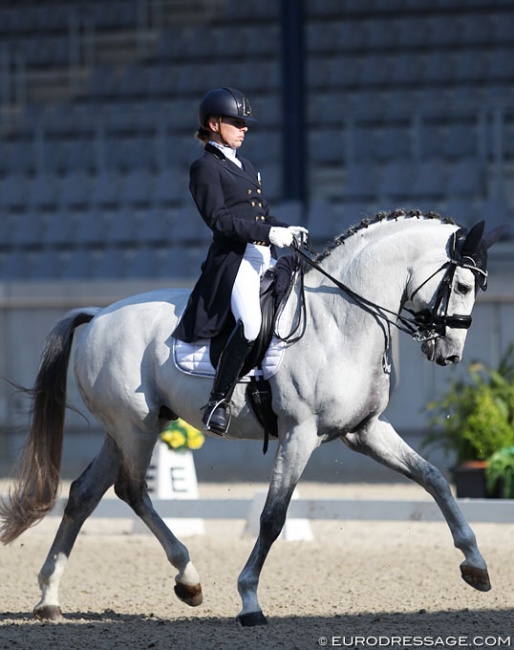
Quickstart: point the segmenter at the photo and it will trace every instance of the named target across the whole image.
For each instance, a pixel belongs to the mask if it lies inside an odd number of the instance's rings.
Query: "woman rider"
[[[255,122],[249,101],[241,91],[231,88],[218,88],[208,92],[201,102],[199,109],[199,129],[196,136],[205,146],[203,155],[191,164],[189,188],[201,216],[213,233],[213,239],[202,267],[202,273],[191,294],[183,316],[173,334],[176,338],[188,342],[215,337],[224,327],[228,319],[234,317],[236,324],[220,357],[209,401],[202,418],[206,429],[222,436],[226,433],[230,422],[230,400],[244,363],[260,331],[262,318],[259,297],[261,276],[275,262],[275,255],[269,246],[286,247],[291,245],[294,237],[308,232],[304,227],[289,226],[270,215],[268,204],[263,194],[260,176],[250,161],[237,155],[247,132],[249,123]]]

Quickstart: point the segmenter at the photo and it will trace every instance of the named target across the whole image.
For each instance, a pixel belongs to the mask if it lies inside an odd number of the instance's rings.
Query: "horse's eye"
[[[464,296],[470,293],[471,289],[472,288],[468,285],[460,282],[457,282],[456,287],[456,291]]]

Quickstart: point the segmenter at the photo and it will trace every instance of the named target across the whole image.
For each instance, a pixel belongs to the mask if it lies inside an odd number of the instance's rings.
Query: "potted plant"
[[[488,460],[485,474],[487,491],[489,495],[510,499],[514,499],[514,446],[503,448],[494,453]]]
[[[496,370],[479,362],[473,362],[468,366],[466,376],[462,379],[452,378],[447,392],[439,399],[428,404],[427,409],[430,415],[431,432],[424,440],[422,447],[439,446],[447,453],[453,453],[456,459],[456,464],[452,469],[452,474],[456,487],[458,497],[483,497],[487,495],[485,469],[489,458],[500,449],[514,446],[514,346],[511,344],[503,356]]]

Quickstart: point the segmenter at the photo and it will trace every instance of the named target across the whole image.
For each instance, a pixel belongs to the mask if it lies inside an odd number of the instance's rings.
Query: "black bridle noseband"
[[[409,301],[434,277],[445,268],[446,270],[437,290],[433,306],[416,312],[406,308],[405,309],[411,316],[405,316],[378,305],[358,294],[346,285],[335,278],[321,267],[318,263],[301,250],[300,245],[295,242],[293,246],[294,253],[310,266],[326,276],[333,284],[352,298],[361,308],[403,331],[419,342],[429,341],[446,335],[446,328],[468,329],[473,321],[470,315],[447,315],[450,300],[455,272],[458,267],[471,270],[475,276],[476,286],[485,288],[487,272],[483,266],[477,263],[472,255],[462,252],[465,230],[461,229],[452,234],[449,241],[450,259],[444,263],[411,294]],[[302,247],[307,248],[306,244],[302,242]]]

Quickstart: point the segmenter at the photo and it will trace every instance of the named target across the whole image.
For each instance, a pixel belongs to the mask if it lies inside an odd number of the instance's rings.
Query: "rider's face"
[[[214,135],[214,140],[232,148],[237,149],[243,144],[246,132],[249,130],[245,119],[228,117],[225,116],[220,118],[211,118],[209,123]]]

